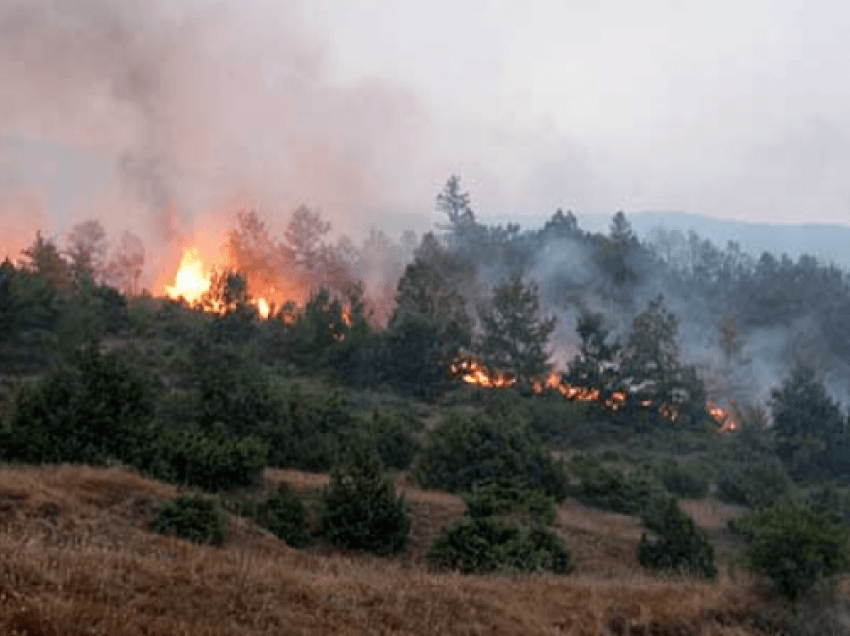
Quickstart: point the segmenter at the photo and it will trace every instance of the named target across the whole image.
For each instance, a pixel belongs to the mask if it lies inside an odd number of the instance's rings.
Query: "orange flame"
[[[572,385],[563,381],[559,373],[552,371],[544,382],[538,379],[532,380],[531,387],[534,394],[541,395],[547,390],[555,390],[567,400],[576,400],[585,402],[598,401],[609,410],[616,411],[624,407],[629,398],[629,394],[622,390],[615,391],[607,398],[602,401],[599,389]],[[450,366],[452,374],[459,375],[464,382],[484,388],[509,388],[517,382],[509,375],[492,373],[475,360],[463,359]],[[717,430],[723,432],[736,430],[737,426],[731,413],[707,401],[706,409],[713,419],[722,426]],[[675,422],[681,415],[679,408],[674,404],[663,402],[659,408],[659,413],[670,422]],[[644,399],[637,402],[642,408],[649,408],[653,406],[653,399]]]
[[[174,278],[173,284],[164,286],[164,293],[169,297],[175,299],[183,298],[191,304],[197,304],[210,287],[213,269],[205,264],[203,256],[197,247],[191,247],[184,250],[181,260]],[[270,305],[267,299],[262,297],[256,299],[253,304],[263,318],[268,318],[270,311]]]
[[[734,419],[733,414],[727,410],[719,407],[709,401],[706,405],[707,410],[716,423],[720,425],[718,432],[722,432],[733,431],[737,429],[737,424]]]
[[[477,361],[469,359],[465,359],[455,363],[450,367],[453,374],[460,375],[464,382],[484,388],[508,388],[516,384],[516,379],[508,374],[502,374],[490,372]]]
[[[199,250],[193,247],[184,251],[180,264],[174,278],[174,284],[165,286],[165,294],[174,299],[184,298],[191,303],[197,303],[209,289],[211,272],[205,266]]]

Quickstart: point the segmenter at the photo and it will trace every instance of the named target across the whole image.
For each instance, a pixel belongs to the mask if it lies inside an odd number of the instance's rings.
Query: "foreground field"
[[[429,539],[465,510],[461,498],[414,487],[403,474],[397,481],[414,511],[412,546],[401,559],[386,559],[333,552],[323,546],[296,552],[253,524],[237,516],[229,516],[228,539],[223,547],[198,546],[184,540],[154,535],[148,529],[159,501],[175,498],[182,489],[150,480],[122,468],[96,469],[84,466],[0,467],[0,633],[57,636],[90,634],[201,635],[250,634],[417,634],[734,635],[771,633],[763,617],[770,611],[764,587],[748,575],[724,570],[716,583],[648,576],[641,571],[633,554],[641,531],[635,518],[588,509],[570,501],[561,506],[557,526],[579,563],[572,576],[467,576],[429,572],[422,563]],[[292,471],[266,470],[264,490],[286,483],[314,504],[327,476]],[[733,510],[708,503],[686,502],[690,514],[719,540],[720,562],[724,562],[722,529]]]

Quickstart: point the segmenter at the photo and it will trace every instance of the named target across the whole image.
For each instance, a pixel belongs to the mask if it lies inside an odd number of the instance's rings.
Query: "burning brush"
[[[466,358],[456,362],[451,365],[450,369],[453,374],[460,377],[465,382],[483,388],[509,388],[515,385],[517,381],[511,374],[502,374],[491,372],[477,361],[471,358]]]
[[[597,402],[611,412],[619,411],[629,402],[630,394],[623,390],[618,390],[603,398],[598,388],[575,385],[565,382],[559,372],[551,372],[545,381],[533,379],[530,389],[539,396],[550,390],[558,392],[561,396],[570,401]],[[460,376],[464,382],[483,388],[492,388],[496,389],[513,387],[518,381],[510,374],[494,373],[472,358],[463,358],[451,365],[450,370],[456,376]],[[731,412],[708,401],[705,408],[719,426],[718,432],[735,431],[737,426]],[[660,415],[674,424],[682,415],[676,404],[665,402],[658,407]],[[647,409],[653,407],[654,403],[653,399],[641,399],[636,403],[642,408]]]

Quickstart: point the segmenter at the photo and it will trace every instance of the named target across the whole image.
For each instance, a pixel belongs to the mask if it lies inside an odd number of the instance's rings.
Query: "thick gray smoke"
[[[320,37],[307,31],[295,3],[203,3],[30,0],[18,2],[1,1],[0,12],[0,135],[12,141],[4,145],[1,220],[5,241],[28,231],[62,232],[83,218],[99,217],[113,236],[128,228],[140,232],[162,268],[173,269],[182,244],[198,232],[214,233],[229,229],[228,213],[251,202],[279,231],[288,215],[301,203],[319,208],[339,232],[362,231],[369,210],[393,205],[399,164],[414,155],[428,122],[417,100],[402,89],[376,80],[348,86],[335,86],[328,78],[328,62]],[[30,176],[30,195],[9,183],[22,157],[9,144],[46,144],[65,161],[94,161],[110,166],[107,182],[95,184],[77,200],[68,218],[58,219],[55,211],[39,210],[56,184]],[[10,220],[27,208],[27,222]],[[43,227],[48,218],[55,227]]]

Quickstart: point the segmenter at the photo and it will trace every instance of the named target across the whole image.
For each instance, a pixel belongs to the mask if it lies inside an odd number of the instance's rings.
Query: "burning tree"
[[[547,374],[549,353],[546,349],[549,337],[555,329],[556,317],[544,318],[541,314],[538,286],[533,282],[525,284],[519,275],[515,275],[493,289],[493,295],[490,305],[481,309],[479,314],[483,330],[479,349],[482,360],[486,367],[501,374],[510,373],[520,382],[528,383]]]
[[[634,318],[632,331],[624,348],[620,372],[623,379],[631,388],[632,397],[638,400],[641,406],[654,408],[666,420],[673,423],[680,423],[684,420],[703,421],[707,415],[705,408],[705,389],[694,368],[681,366],[677,337],[679,324],[677,317],[668,309],[663,294],[648,302],[647,309]]]
[[[613,370],[621,347],[618,341],[611,343],[606,342],[610,331],[603,328],[603,315],[583,308],[577,323],[576,330],[581,339],[580,353],[574,357],[569,366],[569,372],[566,379],[571,384],[575,384],[604,393],[610,388],[615,378]]]

